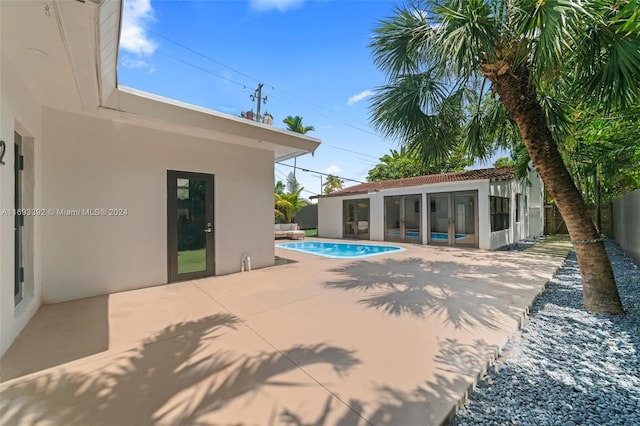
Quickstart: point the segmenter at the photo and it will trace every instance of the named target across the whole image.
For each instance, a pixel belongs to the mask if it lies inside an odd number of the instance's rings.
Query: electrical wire
[[[259,80],[254,77],[225,64],[181,43],[150,29],[144,29],[148,32],[187,51],[230,70],[244,77],[259,83]],[[233,84],[243,87],[243,89],[247,89],[247,84],[236,81],[188,61],[167,53],[158,49],[156,52],[161,55],[167,57],[185,65],[189,66]],[[376,160],[376,163],[359,161],[363,164],[374,166],[378,164],[379,158],[374,156],[329,144],[324,143],[325,146],[335,149]],[[291,94],[284,90],[278,89],[282,93],[289,94],[291,97],[299,99],[320,109],[334,113],[331,109]],[[372,135],[378,136],[373,132],[348,123],[343,123],[343,125]],[[299,106],[278,96],[269,95],[271,97],[294,106]],[[124,36],[122,38],[139,45],[144,45],[140,42]],[[275,86],[265,84],[273,90],[277,90]],[[356,121],[355,123],[371,128],[370,126]],[[362,182],[352,179],[344,178],[347,180],[362,183]],[[134,22],[125,18],[126,21]],[[326,114],[321,115],[328,118]],[[324,174],[320,172],[313,173]],[[294,166],[285,165],[289,167]]]
[[[314,173],[319,175],[328,176],[334,176],[342,180],[355,182],[358,183],[367,183],[365,182],[349,178],[342,177],[327,173],[311,170],[306,168],[298,167],[294,167],[294,166],[279,162],[275,162],[279,165],[297,169],[306,172]]]
[[[260,80],[235,68],[228,65],[173,39],[155,31],[145,28],[145,31],[150,33],[195,55],[219,65],[244,77],[254,81],[260,83]],[[318,104],[300,96],[283,89],[270,84],[263,84],[273,90],[277,90],[281,93],[322,110],[327,111],[332,114],[336,114],[333,110],[325,106]],[[342,123],[346,126],[376,136],[378,136],[368,124],[357,121],[353,122],[371,130],[360,128],[348,123]],[[214,73],[210,71],[191,64],[196,68],[202,70],[218,77],[246,87],[246,85],[239,83],[220,75]],[[189,65],[189,63],[167,54],[163,53],[164,55]],[[136,40],[126,39],[140,45],[144,45]],[[271,95],[274,98],[287,102],[284,99]],[[125,18],[123,19],[129,22],[135,24],[132,20]]]

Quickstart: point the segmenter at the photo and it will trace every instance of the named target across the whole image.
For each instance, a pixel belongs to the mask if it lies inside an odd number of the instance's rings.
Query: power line
[[[367,183],[358,180],[342,177],[331,174],[326,173],[307,169],[306,168],[296,167],[297,169],[302,171],[305,172],[315,173],[320,175],[329,176],[334,176],[342,180],[350,181],[358,183]],[[293,168],[294,168],[294,166],[286,164],[279,162],[277,162],[277,164],[288,167]]]
[[[378,161],[381,160],[377,157],[373,156],[359,152],[340,147],[333,145],[325,143],[323,143],[323,145],[328,146],[332,148],[348,152],[356,154],[374,159]]]
[[[234,68],[214,59],[183,44],[152,30],[145,28],[145,31],[153,34],[160,38],[165,40],[196,55],[219,65],[247,78],[259,83],[259,80]],[[137,24],[133,21],[128,19],[124,19],[133,24]]]
[[[260,80],[211,57],[171,38],[149,29],[145,28],[146,31],[195,55],[219,65],[253,81],[260,83]],[[325,106],[316,103],[281,88],[277,88],[272,85],[267,85],[271,88],[291,97],[325,111],[335,114],[333,110]],[[166,56],[170,57],[216,76],[235,83],[245,86],[244,84],[238,83],[232,80],[209,71],[202,68],[178,59],[172,56],[162,53]],[[375,132],[360,128],[347,123],[342,124],[375,136],[379,136]],[[365,123],[354,121],[357,124],[373,130],[371,126]],[[126,37],[126,39],[140,45],[144,44]],[[136,23],[126,18],[124,19],[131,23]]]
[[[215,73],[207,69],[194,64],[159,50],[155,51],[162,55],[184,64],[192,67],[232,83],[236,84],[246,89],[247,85],[230,79],[230,78]],[[143,44],[135,40],[125,37],[121,37],[123,38],[137,44],[141,45]]]

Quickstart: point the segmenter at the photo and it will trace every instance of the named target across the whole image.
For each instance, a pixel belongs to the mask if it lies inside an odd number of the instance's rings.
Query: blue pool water
[[[431,239],[437,241],[448,241],[448,233],[432,232],[431,235]],[[413,231],[405,231],[405,238],[420,238],[420,233]],[[400,231],[391,231],[387,233],[389,237],[400,237]],[[469,236],[465,234],[456,234],[455,238],[458,240],[463,239]]]
[[[420,238],[420,234],[419,232],[411,231],[405,231],[405,238]],[[389,237],[400,237],[400,232],[398,231],[391,231],[387,233]]]
[[[443,241],[447,241],[448,239],[448,235],[449,234],[445,233],[432,232],[431,234],[431,238],[432,240]],[[468,235],[464,234],[456,234],[455,238],[458,240],[463,239],[468,237]]]
[[[277,247],[330,258],[359,258],[380,255],[385,253],[405,251],[401,247],[386,245],[377,245],[350,243],[322,242],[293,242],[289,243],[278,244]]]

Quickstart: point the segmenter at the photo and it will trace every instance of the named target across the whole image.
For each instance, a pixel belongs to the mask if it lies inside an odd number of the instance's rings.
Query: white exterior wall
[[[422,230],[429,229],[429,209],[427,205],[427,194],[466,191],[477,191],[478,225],[478,244],[480,249],[494,249],[517,241],[525,237],[541,235],[543,223],[542,211],[543,207],[541,182],[534,170],[530,175],[531,186],[515,180],[497,182],[481,181],[472,181],[452,182],[384,190],[367,194],[320,198],[318,202],[318,236],[330,238],[343,238],[343,200],[354,199],[370,199],[370,241],[384,241],[384,197],[422,194]],[[509,230],[491,232],[489,195],[510,197],[511,201],[511,212],[512,222]],[[523,211],[521,223],[515,224],[515,193],[523,193],[522,204]],[[524,209],[524,195],[527,195],[528,209]],[[427,232],[423,232],[423,244],[427,244]]]
[[[343,238],[342,222],[343,218],[342,205],[343,200],[354,199],[370,199],[370,241],[384,241],[384,197],[403,195],[422,195],[422,225],[424,230],[429,229],[427,201],[427,194],[464,191],[478,191],[478,210],[480,215],[478,226],[480,248],[490,248],[490,242],[488,237],[490,226],[488,214],[489,208],[488,200],[489,188],[488,181],[470,181],[466,182],[453,182],[403,188],[389,189],[367,194],[320,198],[318,202],[318,233],[319,237],[336,238]],[[423,231],[423,245],[427,240],[427,233]],[[482,212],[487,212],[483,217]]]
[[[496,249],[505,245],[514,243],[524,238],[542,235],[543,223],[543,197],[541,180],[534,170],[529,173],[529,183],[518,180],[491,182],[490,187],[490,196],[506,197],[510,199],[510,228],[503,230],[494,232],[490,232],[490,243],[488,248],[492,249]],[[521,194],[521,218],[520,222],[516,222],[516,194]],[[525,208],[525,195],[527,200],[527,205]]]
[[[214,218],[216,275],[240,271],[242,253],[249,253],[254,269],[274,264],[274,253],[272,226],[272,212],[273,152],[254,149],[160,131],[45,108],[43,118],[46,141],[43,148],[43,189],[42,208],[57,209],[119,208],[128,210],[128,215],[116,217],[42,217],[42,267],[46,274],[43,295],[43,302],[55,302],[167,283],[167,169],[215,174]]]
[[[343,200],[352,199],[368,198],[369,196],[365,194],[358,196],[318,198],[318,237],[335,238],[343,238]]]
[[[522,193],[523,189],[521,183],[511,180],[505,181],[491,182],[490,187],[490,196],[509,198],[510,202],[510,225],[508,229],[492,232],[490,232],[490,243],[488,248],[495,249],[519,240],[522,234],[524,220],[518,223],[515,222],[516,199],[516,193]],[[490,206],[488,203],[488,209],[487,213],[490,217]]]
[[[528,218],[529,236],[533,237],[543,235],[544,225],[544,188],[541,179],[535,170],[531,170],[529,173],[529,179],[530,185],[528,185]]]
[[[24,194],[23,207],[28,208],[39,204],[42,177],[38,172],[38,167],[41,162],[42,128],[41,108],[21,79],[20,74],[3,55],[0,61],[0,139],[6,142],[6,151],[3,159],[6,165],[0,165],[0,209],[12,210],[14,206],[14,131],[18,131],[23,137],[23,154],[25,158],[25,167],[22,173]],[[0,219],[0,353],[4,353],[41,304],[41,275],[39,264],[38,221],[26,217],[23,235],[23,263],[25,267],[25,278],[22,301],[15,307],[14,300],[14,216],[4,213]]]

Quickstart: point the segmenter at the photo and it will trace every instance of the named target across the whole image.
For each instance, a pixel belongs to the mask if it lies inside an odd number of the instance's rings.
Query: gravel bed
[[[534,305],[529,315],[529,322],[504,350],[504,356],[477,385],[475,391],[453,421],[452,425],[640,425],[640,270],[613,241],[606,241],[607,251],[613,267],[626,314],[621,316],[588,314],[582,307],[581,279],[574,251],[572,252]]]

